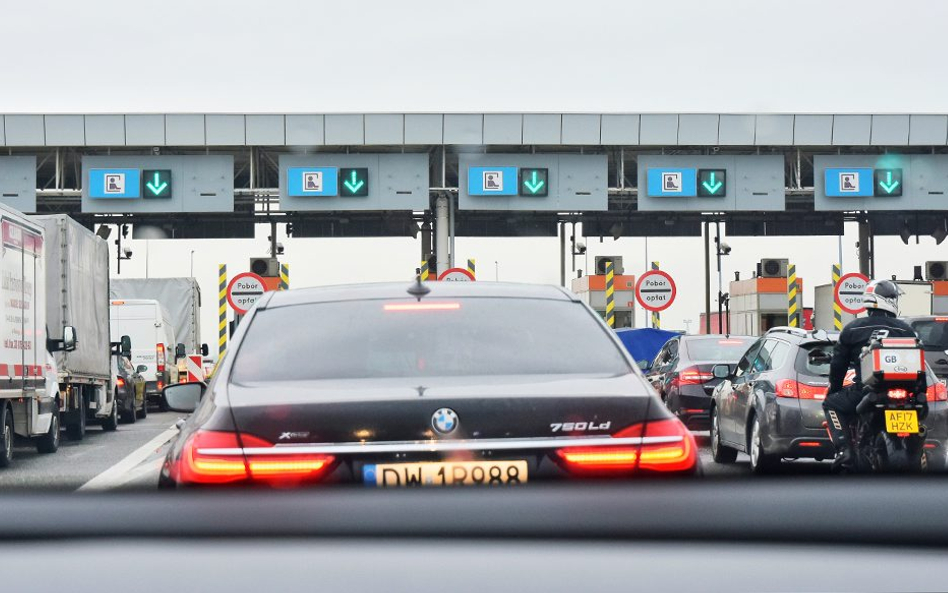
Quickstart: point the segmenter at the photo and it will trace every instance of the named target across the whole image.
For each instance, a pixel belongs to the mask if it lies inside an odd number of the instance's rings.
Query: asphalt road
[[[743,453],[739,453],[736,462],[732,464],[718,464],[713,461],[711,454],[709,432],[694,432],[697,441],[704,477],[752,476],[749,464],[749,457]],[[814,460],[797,460],[795,461],[784,461],[776,473],[778,475],[829,475],[831,471],[831,462],[818,462]]]
[[[117,431],[109,433],[94,425],[89,426],[83,441],[69,441],[64,432],[60,450],[53,454],[39,454],[29,441],[24,440],[16,442],[13,463],[8,467],[0,470],[0,492],[18,488],[52,490],[77,490],[88,483],[87,489],[122,489],[151,488],[156,485],[161,462],[171,439],[178,431],[170,430],[182,414],[170,412],[162,413],[150,410],[148,417],[133,424],[120,424]]]

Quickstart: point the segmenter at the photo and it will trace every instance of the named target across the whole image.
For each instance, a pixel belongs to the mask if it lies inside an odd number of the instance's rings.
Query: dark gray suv
[[[773,328],[752,344],[738,363],[735,371],[731,372],[725,367],[716,367],[715,374],[722,375],[722,381],[713,394],[711,405],[711,447],[714,460],[719,463],[732,463],[740,450],[749,454],[752,471],[760,474],[776,469],[782,459],[810,458],[820,460],[834,458],[834,448],[823,425],[825,418],[822,407],[828,388],[829,363],[838,334],[820,335],[795,328]],[[929,369],[929,414],[924,422],[928,430],[926,449],[929,467],[940,470],[945,468],[945,445],[948,438],[948,392]]]

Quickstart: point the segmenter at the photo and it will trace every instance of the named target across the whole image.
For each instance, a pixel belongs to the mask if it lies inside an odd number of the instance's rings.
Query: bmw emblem
[[[458,416],[455,411],[449,408],[440,408],[432,414],[431,424],[433,428],[438,434],[445,435],[449,434],[455,431],[459,424]]]

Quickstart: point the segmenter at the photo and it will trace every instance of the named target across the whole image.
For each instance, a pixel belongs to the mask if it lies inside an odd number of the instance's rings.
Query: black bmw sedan
[[[559,287],[494,283],[435,282],[328,287],[268,293],[242,321],[225,358],[210,384],[169,385],[163,393],[170,408],[193,413],[166,457],[160,479],[160,486],[259,484],[284,487],[320,483],[359,483],[376,487],[476,485],[509,485],[549,479],[610,478],[696,473],[698,464],[695,442],[683,424],[667,411],[612,332],[589,307]]]

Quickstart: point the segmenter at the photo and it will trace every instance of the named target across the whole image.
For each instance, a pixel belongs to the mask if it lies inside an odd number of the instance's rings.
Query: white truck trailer
[[[67,215],[45,215],[29,217],[44,227],[46,240],[45,256],[47,297],[46,302],[46,317],[51,339],[62,340],[61,328],[68,325],[76,328],[78,339],[75,350],[55,352],[59,375],[61,420],[70,439],[79,440],[84,437],[88,423],[98,423],[107,431],[115,430],[119,421],[111,370],[111,343],[109,321],[109,274],[108,245],[105,241]]]
[[[47,348],[56,351],[71,351],[76,345],[76,331],[72,326],[57,327],[58,340],[47,340],[47,296],[44,228],[16,211],[0,205],[0,235],[2,242],[0,253],[0,395],[0,467],[9,465],[12,459],[14,434],[32,439],[41,453],[55,452],[59,445],[59,414],[56,390],[46,390]]]

